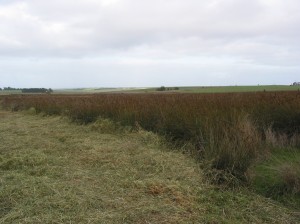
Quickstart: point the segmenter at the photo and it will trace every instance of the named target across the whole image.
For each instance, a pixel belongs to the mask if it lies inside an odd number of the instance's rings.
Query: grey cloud
[[[23,67],[27,73],[48,73],[47,77],[54,76],[59,73],[68,74],[72,72],[66,68],[74,63],[79,66],[77,76],[83,73],[84,69],[90,73],[92,77],[106,73],[112,77],[120,73],[128,75],[132,73],[132,80],[140,80],[137,74],[145,74],[143,80],[164,80],[158,75],[164,75],[167,71],[180,77],[185,71],[191,74],[189,80],[199,79],[197,73],[210,74],[219,74],[211,77],[215,80],[238,79],[232,74],[241,75],[249,71],[270,74],[283,72],[285,68],[295,77],[296,71],[300,71],[299,65],[300,53],[300,15],[298,11],[300,7],[300,2],[296,0],[254,0],[250,1],[238,0],[167,0],[163,1],[157,0],[148,1],[132,0],[54,0],[50,1],[40,0],[16,0],[12,1],[0,1],[0,59],[6,68],[6,74],[17,74],[17,70],[9,69],[10,60]],[[45,68],[58,67],[54,73],[43,71],[40,62],[30,61],[33,58],[42,60]]]
[[[288,20],[289,7],[286,12],[280,14],[275,7],[269,9],[258,0],[250,1],[233,0],[225,1],[185,1],[177,0],[160,2],[156,0],[150,1],[144,1],[130,0],[118,1],[110,6],[105,6],[99,1],[68,1],[42,1],[32,0],[15,2],[15,9],[20,15],[12,21],[8,21],[8,26],[12,27],[9,34],[17,36],[25,42],[29,35],[33,43],[39,42],[46,45],[58,48],[60,40],[67,49],[68,43],[72,47],[82,44],[84,49],[100,46],[100,48],[129,47],[136,44],[159,42],[171,39],[197,37],[208,39],[222,39],[230,41],[245,37],[268,35],[275,35],[280,36],[289,32],[281,32],[283,27],[289,27],[288,31],[293,32],[299,23],[294,19]],[[84,42],[91,41],[90,47]]]

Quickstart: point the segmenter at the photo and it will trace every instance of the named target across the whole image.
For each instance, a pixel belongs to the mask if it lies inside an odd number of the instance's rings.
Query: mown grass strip
[[[199,166],[193,159],[179,152],[168,149],[157,135],[145,131],[131,132],[124,130],[118,130],[116,134],[111,132],[107,120],[103,126],[100,122],[84,126],[71,123],[67,119],[55,116],[49,117],[31,116],[18,113],[2,112],[0,116],[0,223],[152,223],[254,223],[299,223],[299,217],[294,211],[275,202],[250,192],[246,189],[233,190],[219,189],[207,183]]]

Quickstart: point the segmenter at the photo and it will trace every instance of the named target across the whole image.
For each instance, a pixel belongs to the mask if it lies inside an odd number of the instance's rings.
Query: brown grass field
[[[300,197],[300,92],[283,92],[237,93],[207,94],[165,93],[146,94],[136,93],[122,93],[75,95],[21,95],[1,96],[1,145],[0,170],[2,174],[1,181],[0,208],[0,223],[39,223],[39,219],[46,223],[62,223],[66,222],[75,223],[206,223],[297,223],[299,219]],[[230,206],[229,210],[223,206]]]

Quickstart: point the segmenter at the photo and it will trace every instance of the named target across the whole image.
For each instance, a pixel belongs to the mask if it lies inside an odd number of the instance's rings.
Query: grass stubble
[[[259,195],[243,187],[232,190],[218,187],[208,183],[198,163],[193,158],[179,151],[170,150],[161,138],[154,134],[143,130],[132,132],[107,120],[99,120],[88,125],[79,125],[70,122],[68,118],[59,116],[33,116],[18,112],[0,111],[0,223],[299,223],[299,213],[273,200]]]

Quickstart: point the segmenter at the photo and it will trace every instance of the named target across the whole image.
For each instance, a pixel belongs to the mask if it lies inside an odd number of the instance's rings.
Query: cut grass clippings
[[[236,190],[224,190],[216,188],[206,182],[198,165],[193,159],[177,151],[169,150],[158,136],[146,131],[130,132],[125,129],[113,133],[108,121],[87,125],[79,125],[69,122],[67,118],[56,116],[34,116],[23,113],[0,112],[0,223],[296,223],[300,221],[299,216],[293,209],[289,208],[244,189]]]

